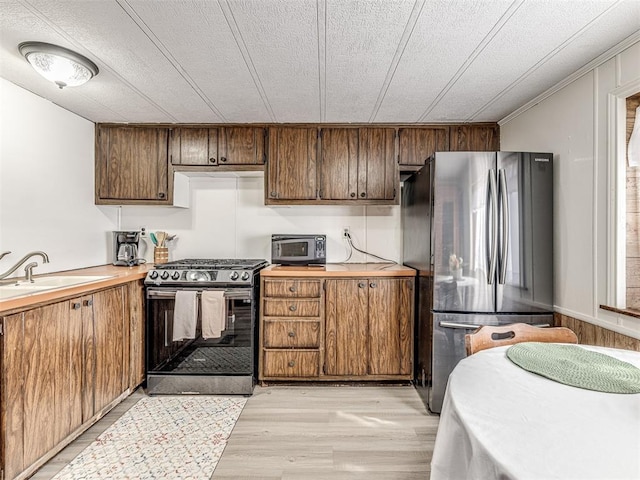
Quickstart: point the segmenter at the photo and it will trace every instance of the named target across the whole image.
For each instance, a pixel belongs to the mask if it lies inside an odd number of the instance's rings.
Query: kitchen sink
[[[95,276],[63,275],[61,276],[46,276],[33,278],[33,282],[27,282],[21,279],[15,283],[7,283],[0,286],[0,300],[5,300],[11,298],[39,293],[46,291],[88,283],[94,282],[110,278],[112,276]]]

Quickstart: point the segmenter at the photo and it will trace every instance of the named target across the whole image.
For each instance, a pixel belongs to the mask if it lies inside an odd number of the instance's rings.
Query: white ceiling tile
[[[534,2],[523,3],[514,14],[442,99],[426,116],[431,119],[453,118],[463,121],[474,120],[471,116],[499,93],[526,74],[535,65],[539,65],[539,70],[555,73],[546,63],[555,53],[558,46],[568,42],[590,23],[592,19],[602,14],[615,1],[580,1],[582,8],[576,10],[572,2],[559,2],[555,0],[538,0]],[[529,93],[531,99],[545,87],[541,85]],[[573,58],[582,64],[588,63],[579,55]],[[468,92],[477,92],[472,97]],[[575,71],[576,67],[567,72]]]
[[[112,72],[117,72],[123,82],[128,84],[151,102],[172,116],[175,122],[198,121],[220,121],[219,117],[210,109],[150,39],[136,24],[128,13],[115,2],[76,0],[72,1],[54,2],[46,0],[32,0],[30,3],[33,8],[48,18],[52,26],[85,47],[97,64]]]
[[[249,55],[274,116],[275,122],[316,122],[320,120],[317,27],[317,6],[315,0],[280,0],[276,1],[250,0],[227,1],[241,36],[240,40],[245,44]]]
[[[326,72],[327,122],[368,122],[372,113],[406,26],[414,5],[414,1],[352,1],[328,0],[326,10]]]
[[[412,122],[497,121],[564,79],[596,57],[640,30],[640,0],[184,0],[0,0],[0,76],[94,122],[233,123],[288,122]],[[101,73],[85,86],[60,90],[37,75],[17,51],[17,44],[26,40],[51,42],[77,51],[97,62]],[[627,79],[638,75],[632,69],[620,73]]]
[[[426,1],[419,19],[409,41],[375,120],[379,122],[416,122],[436,98],[509,7],[511,1],[472,2],[465,0],[447,1]]]
[[[221,114],[227,122],[266,122],[270,121],[268,112],[244,60],[222,10],[217,2],[203,0],[187,2],[150,2],[146,0],[135,0],[127,2],[131,9],[137,13],[146,25],[157,37],[162,47],[202,94]],[[176,24],[176,18],[182,19]]]

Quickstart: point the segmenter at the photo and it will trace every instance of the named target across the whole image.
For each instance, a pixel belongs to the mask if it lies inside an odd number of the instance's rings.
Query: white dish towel
[[[180,341],[184,339],[195,339],[197,318],[197,291],[192,291],[176,290],[173,323],[173,332],[172,337],[173,341]]]
[[[204,339],[220,337],[225,326],[225,320],[226,312],[225,306],[224,291],[204,290],[201,295],[202,327],[202,336]]]

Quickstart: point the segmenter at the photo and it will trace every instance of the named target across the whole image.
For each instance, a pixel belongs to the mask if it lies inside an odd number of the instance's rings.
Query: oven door
[[[255,316],[253,292],[251,288],[219,289],[224,291],[226,309],[224,330],[219,338],[202,338],[200,301],[198,301],[197,326],[195,338],[178,341],[173,341],[173,321],[176,290],[194,290],[198,292],[197,298],[200,299],[201,288],[148,287],[146,291],[147,309],[146,352],[148,377],[153,375],[174,376],[253,376],[255,371]]]

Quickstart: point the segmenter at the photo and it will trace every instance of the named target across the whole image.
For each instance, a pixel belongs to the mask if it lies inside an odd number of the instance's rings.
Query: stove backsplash
[[[348,258],[348,249],[342,234],[344,228],[348,227],[355,245],[362,250],[396,261],[401,261],[400,206],[302,206],[280,207],[264,206],[264,185],[262,177],[217,178],[213,177],[192,177],[190,182],[191,208],[122,206],[120,216],[122,229],[139,229],[144,226],[148,232],[160,230],[172,232],[178,236],[170,247],[169,260],[188,258],[264,258],[271,261],[271,234],[276,233],[324,233],[327,237],[327,262],[342,262]],[[147,236],[148,247],[142,252],[147,261],[153,261],[153,246]],[[354,251],[349,262],[366,262],[364,255]]]

